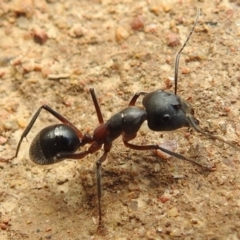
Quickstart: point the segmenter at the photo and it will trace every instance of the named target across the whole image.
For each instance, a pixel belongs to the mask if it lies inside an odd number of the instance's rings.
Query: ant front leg
[[[182,160],[187,161],[198,166],[202,168],[204,168],[208,170],[212,170],[212,168],[210,167],[204,166],[197,162],[180,154],[173,152],[158,145],[135,145],[128,142],[134,139],[134,136],[132,136],[124,134],[123,137],[123,142],[126,147],[136,150],[141,150],[139,151],[146,150],[161,150],[161,151],[166,153],[177,158]]]
[[[137,100],[142,94],[144,96],[148,93],[146,92],[137,92],[137,94],[136,92],[130,101],[128,105],[129,106],[135,106],[135,104]]]
[[[42,105],[33,116],[31,120],[22,134],[20,139],[18,143],[17,149],[15,155],[11,158],[7,160],[11,160],[17,157],[20,149],[21,144],[24,138],[27,137],[28,134],[32,128],[39,115],[42,110],[43,109],[50,113],[51,114],[64,124],[68,126],[73,129],[76,134],[77,134],[78,138],[82,139],[84,137],[80,130],[77,129],[73,124],[60,114],[47,105],[45,104],[46,105]]]

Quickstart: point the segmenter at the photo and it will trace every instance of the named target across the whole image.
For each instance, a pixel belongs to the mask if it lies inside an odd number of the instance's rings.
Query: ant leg
[[[134,106],[136,102],[140,95],[145,95],[148,93],[146,92],[137,92],[137,94],[136,92],[130,101],[128,105],[129,106]]]
[[[71,126],[75,131],[79,137],[79,138],[83,138],[83,135],[81,131],[76,128],[73,124],[60,114],[47,105],[45,104],[46,105],[42,105],[33,116],[26,128],[22,134],[20,139],[18,143],[17,149],[15,155],[11,158],[7,160],[11,160],[17,157],[18,155],[19,150],[22,142],[25,137],[27,137],[28,134],[33,126],[39,115],[42,110],[43,109],[50,113],[51,114],[64,124]]]
[[[123,135],[123,142],[126,147],[136,150],[160,150],[166,153],[179,159],[187,161],[198,166],[202,168],[206,168],[207,170],[211,170],[212,168],[207,167],[200,164],[191,159],[184,156],[180,154],[173,152],[158,145],[137,145],[129,143],[134,137],[134,136]]]
[[[98,119],[99,123],[99,124],[103,124],[104,122],[101,110],[97,99],[96,96],[95,92],[93,88],[90,88],[89,90],[94,104]]]
[[[98,204],[99,218],[99,224],[98,228],[103,228],[104,226],[102,219],[102,215],[101,200],[102,191],[101,184],[101,167],[102,163],[106,160],[108,152],[109,152],[112,146],[112,143],[107,143],[109,144],[104,144],[104,152],[102,156],[98,159],[96,163],[97,185]]]

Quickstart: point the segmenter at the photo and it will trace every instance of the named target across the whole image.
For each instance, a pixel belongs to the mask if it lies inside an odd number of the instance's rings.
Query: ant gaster
[[[56,163],[68,159],[80,159],[99,150],[103,147],[103,155],[96,161],[98,206],[99,216],[99,227],[103,227],[101,203],[101,164],[105,161],[115,139],[122,135],[122,141],[126,147],[136,150],[160,150],[177,158],[188,161],[199,166],[204,167],[193,160],[182,155],[163,148],[158,145],[136,145],[129,142],[135,138],[143,122],[147,121],[149,128],[154,131],[169,131],[178,129],[184,127],[191,127],[200,133],[212,139],[216,139],[238,149],[239,147],[217,136],[212,135],[203,131],[199,126],[199,122],[194,116],[193,108],[185,101],[177,95],[177,88],[178,72],[180,55],[190,38],[198,21],[200,11],[198,8],[197,16],[193,26],[188,36],[180,50],[178,52],[175,61],[175,93],[166,92],[161,90],[154,91],[149,93],[145,92],[139,92],[134,95],[125,109],[112,116],[108,121],[104,122],[98,101],[95,94],[94,89],[90,88],[90,92],[98,119],[99,125],[94,131],[92,135],[88,134],[84,134],[73,125],[70,121],[47,105],[42,105],[34,115],[26,128],[20,138],[15,155],[11,159],[17,157],[19,152],[20,147],[23,140],[28,134],[33,126],[43,108],[63,123],[46,127],[38,133],[32,142],[29,150],[30,158],[33,162],[43,165]],[[136,101],[142,95],[143,97],[142,103],[144,108],[135,106]],[[78,149],[86,144],[90,144],[89,148],[85,151],[77,152]]]

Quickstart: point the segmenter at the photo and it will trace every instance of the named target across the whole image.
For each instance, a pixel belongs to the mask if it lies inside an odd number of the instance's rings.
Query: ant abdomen
[[[52,125],[41,130],[36,136],[33,140],[30,147],[29,152],[30,159],[37,164],[44,165],[56,163],[65,159],[60,154],[73,153],[80,147],[81,142],[77,134],[73,128],[67,125],[63,124],[58,124],[56,125]]]

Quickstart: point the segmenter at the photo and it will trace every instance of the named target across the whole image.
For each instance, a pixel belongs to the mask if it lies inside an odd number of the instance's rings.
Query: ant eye
[[[163,121],[166,122],[170,120],[170,115],[169,114],[165,114],[163,117]]]
[[[181,104],[176,104],[178,105],[172,105],[172,107],[176,110],[178,110],[182,108]]]

